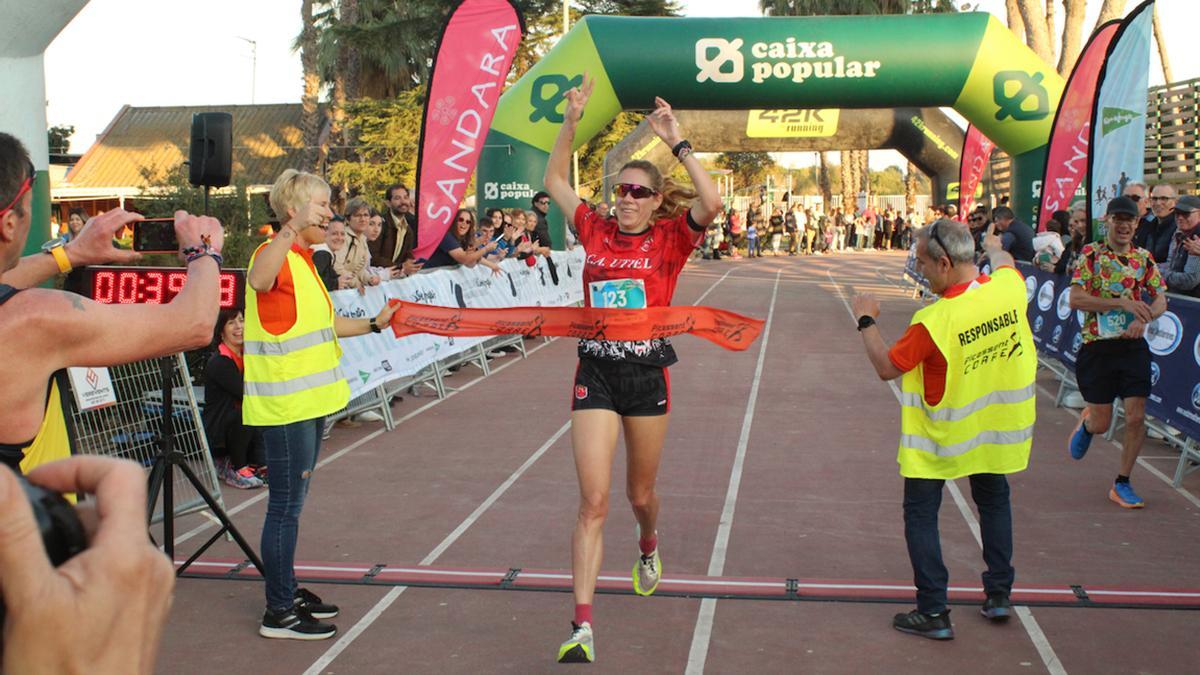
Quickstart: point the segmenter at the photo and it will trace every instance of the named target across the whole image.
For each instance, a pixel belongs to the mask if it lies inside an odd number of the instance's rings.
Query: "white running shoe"
[[[581,625],[572,622],[573,631],[569,639],[559,647],[557,662],[562,663],[592,663],[595,658],[594,637],[591,623],[585,622]]]
[[[634,589],[637,594],[647,596],[653,594],[661,578],[661,562],[657,548],[648,555],[641,555],[635,565],[632,573]]]

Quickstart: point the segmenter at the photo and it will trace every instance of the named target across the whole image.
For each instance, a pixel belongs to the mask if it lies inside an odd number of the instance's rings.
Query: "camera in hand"
[[[29,483],[24,477],[18,475],[17,477],[28,499],[48,557],[52,565],[57,567],[85,549],[87,545],[87,537],[82,524],[73,506],[59,494]],[[4,620],[5,608],[0,601],[0,626]]]
[[[150,218],[133,222],[133,250],[148,253],[177,253],[179,249],[173,218]]]

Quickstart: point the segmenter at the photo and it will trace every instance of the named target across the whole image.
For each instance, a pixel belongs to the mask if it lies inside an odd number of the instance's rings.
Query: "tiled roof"
[[[234,181],[244,180],[250,185],[270,185],[284,169],[301,167],[302,136],[300,128],[301,103],[287,104],[177,107],[123,107],[102,135],[67,175],[63,188],[141,188],[146,186],[143,169],[160,172],[187,171],[182,165],[188,156],[192,115],[199,112],[229,112],[233,118],[233,145],[232,156]]]

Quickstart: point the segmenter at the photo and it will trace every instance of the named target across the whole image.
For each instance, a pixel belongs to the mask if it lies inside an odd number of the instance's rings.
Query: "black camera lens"
[[[32,484],[23,478],[19,477],[22,486],[29,500],[50,561],[56,567],[85,549],[87,544],[86,535],[82,524],[73,506],[61,495]]]
[[[87,544],[86,533],[75,509],[66,499],[59,494],[29,483],[22,475],[17,477],[28,499],[50,562],[57,567],[86,548]],[[3,625],[6,609],[0,600],[0,625]]]

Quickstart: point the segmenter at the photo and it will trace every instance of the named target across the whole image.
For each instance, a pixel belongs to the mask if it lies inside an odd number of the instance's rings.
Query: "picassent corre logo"
[[[1146,328],[1145,338],[1152,353],[1159,356],[1165,356],[1174,352],[1181,345],[1183,338],[1183,329],[1182,322],[1174,312],[1168,311],[1149,324]]]
[[[1037,297],[1037,303],[1039,308],[1043,311],[1048,311],[1054,303],[1055,296],[1054,280],[1047,280],[1042,285],[1039,290]]]
[[[1037,278],[1033,275],[1026,277],[1025,281],[1027,290],[1027,303],[1033,301],[1037,291]]]
[[[1057,304],[1057,315],[1062,320],[1067,320],[1072,311],[1069,300],[1070,290],[1069,286],[1061,291],[1058,297]]]

